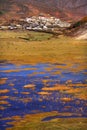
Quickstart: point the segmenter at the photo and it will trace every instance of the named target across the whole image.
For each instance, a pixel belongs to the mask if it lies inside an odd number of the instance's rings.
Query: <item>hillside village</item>
[[[8,25],[4,25],[0,26],[0,30],[4,30],[7,29],[11,30],[20,29],[26,30],[41,31],[53,31],[58,28],[66,28],[70,26],[70,23],[64,22],[66,21],[62,21],[59,19],[54,17],[50,17],[38,16],[34,16],[30,17],[26,17],[25,19],[21,19],[17,22],[16,23],[14,22],[9,23]]]

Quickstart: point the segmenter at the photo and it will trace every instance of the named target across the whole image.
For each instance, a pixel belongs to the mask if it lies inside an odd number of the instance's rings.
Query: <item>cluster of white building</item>
[[[33,17],[28,17],[24,19],[20,20],[22,21],[20,22],[17,24],[10,23],[9,26],[1,26],[0,29],[11,29],[9,30],[20,29],[30,30],[39,31],[49,31],[49,30],[53,31],[55,27],[56,28],[65,28],[70,26],[70,24],[66,22],[62,21],[59,19],[54,17],[50,17],[36,16],[31,16]],[[21,23],[22,22],[22,25]]]
[[[48,17],[50,18],[39,16],[37,17],[35,16],[31,17],[28,18],[28,16],[24,21],[28,23],[27,27],[25,28],[27,29],[40,30],[44,30],[53,29],[55,27],[62,27],[63,28],[68,27],[71,25],[69,23],[61,21],[60,19],[53,17]]]

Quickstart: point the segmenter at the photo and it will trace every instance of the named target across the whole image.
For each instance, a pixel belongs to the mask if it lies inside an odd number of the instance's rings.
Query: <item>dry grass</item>
[[[43,35],[40,36],[42,39],[41,41],[28,41],[18,38],[18,36],[23,35],[26,37],[27,33],[28,32],[16,32],[18,33],[12,32],[8,32],[10,31],[4,32],[0,31],[0,60],[8,60],[15,63],[36,63],[34,64],[41,62],[39,63],[44,63],[48,62],[53,63],[67,63],[71,64],[78,63],[80,64],[82,68],[86,67],[85,63],[86,63],[87,47],[86,44],[87,42],[83,40],[84,41],[80,41],[65,37],[57,38],[52,38],[49,40],[46,39],[44,40],[43,41]],[[37,37],[37,33],[36,34],[35,32],[31,34],[34,35]],[[51,37],[50,34],[43,34],[45,35],[49,35],[49,37]]]
[[[51,116],[61,115],[61,113],[55,112],[48,112],[44,113],[34,114],[29,115],[25,115],[24,118],[22,118],[18,116],[13,117],[13,118],[11,119],[16,120],[10,124],[13,124],[14,126],[13,128],[9,128],[6,130],[86,130],[87,126],[87,122],[86,118],[62,118],[64,119],[60,118],[61,119],[57,118],[59,119],[56,118],[51,120],[52,121],[47,121],[43,122],[41,121],[42,119],[50,116],[53,117]],[[63,113],[62,116],[63,114],[67,116],[72,114],[70,113]]]
[[[6,83],[7,79],[8,78],[0,78],[0,85],[2,85]]]

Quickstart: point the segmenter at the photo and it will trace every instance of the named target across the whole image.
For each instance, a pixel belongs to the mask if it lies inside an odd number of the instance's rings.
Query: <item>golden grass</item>
[[[36,85],[34,84],[28,84],[23,87],[26,89],[33,89],[34,90]]]
[[[22,101],[24,103],[28,103],[32,101],[32,98],[20,98],[19,101]]]
[[[0,100],[0,105],[5,105],[9,104],[7,101],[3,100],[1,102]]]
[[[0,100],[3,100],[9,98],[9,96],[0,96]]]
[[[18,69],[13,69],[3,70],[0,72],[7,72],[5,73],[16,72],[24,71],[31,70],[36,70],[36,68],[28,68],[20,69],[16,68]]]
[[[73,100],[72,98],[61,98],[60,100],[65,102],[69,102]]]
[[[7,85],[9,85],[10,86],[12,87],[16,84],[11,83]]]
[[[87,122],[86,118],[66,118],[68,119],[64,118],[56,118],[49,121],[42,122],[41,120],[44,118],[51,116],[51,117],[54,116],[63,114],[61,115],[64,116],[62,115],[71,116],[72,114],[73,113],[59,113],[55,111],[53,112],[47,112],[35,114],[26,115],[22,118],[19,116],[15,116],[11,118],[14,120],[12,123],[8,123],[8,124],[12,124],[15,126],[12,128],[7,128],[7,130],[69,130],[67,129],[72,130],[84,130],[82,129],[86,130],[87,126]]]
[[[64,85],[57,84],[52,87],[43,87],[42,90],[45,91],[64,91],[70,89],[68,87]]]
[[[26,37],[27,33],[28,32],[16,32],[18,33],[7,31],[8,32],[4,32],[0,31],[0,50],[0,60],[7,60],[17,64],[21,64],[21,63],[25,64],[26,63],[30,64],[43,63],[49,62],[50,63],[64,63],[68,65],[66,66],[60,66],[61,69],[61,67],[66,68],[66,67],[68,68],[72,65],[76,63],[80,64],[81,65],[77,68],[80,70],[84,68],[87,68],[86,64],[87,58],[86,60],[87,52],[87,42],[84,40],[81,41],[75,40],[71,38],[64,37],[56,38],[52,38],[49,40],[36,41],[28,41],[21,39],[17,38],[22,35]],[[36,37],[40,34],[36,35],[38,34],[32,32],[32,35],[35,35]],[[49,34],[44,34],[47,35]],[[43,37],[42,35],[41,37]],[[2,38],[3,36],[3,40]],[[49,69],[48,71],[50,71]]]
[[[43,91],[42,92],[38,92],[38,94],[43,95],[50,95],[51,93]]]
[[[65,93],[69,94],[73,94],[73,96],[78,98],[79,99],[87,100],[87,96],[86,91],[87,93],[87,87],[77,88],[75,88],[71,87],[71,88],[65,91]],[[77,84],[77,86],[78,86],[78,85]]]
[[[75,87],[73,86],[78,87],[87,87],[87,84],[77,83],[75,84],[71,83],[70,82],[69,87]]]
[[[6,108],[7,107],[0,106],[0,110],[5,110]]]
[[[9,92],[9,90],[7,89],[0,89],[0,94],[5,94]]]
[[[21,92],[21,94],[28,95],[31,93],[29,92]]]
[[[5,84],[8,78],[0,78],[0,85],[1,85]]]

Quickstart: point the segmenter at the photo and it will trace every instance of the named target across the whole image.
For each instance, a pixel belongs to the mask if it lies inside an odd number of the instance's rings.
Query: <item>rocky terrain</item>
[[[31,17],[27,17],[23,19],[19,19],[18,21],[11,21],[8,23],[4,24],[0,26],[0,30],[20,30],[18,29],[23,30],[38,31],[46,32],[51,33],[55,33],[59,35],[64,33],[63,32],[66,28],[70,27],[71,24],[67,22],[63,21],[62,21],[58,18],[54,17],[50,17],[38,16],[33,16]]]
[[[87,39],[87,17],[84,17],[84,18],[73,24],[71,24],[71,25],[66,31],[66,33],[70,36],[75,37],[77,39]]]
[[[70,36],[75,37],[78,39],[85,39],[87,35],[87,13],[87,0],[66,0],[67,1],[61,0],[43,0],[43,3],[42,0],[4,0],[0,0],[0,30],[11,29],[9,30],[21,29],[26,30],[41,31],[55,33],[59,35],[66,35]]]
[[[36,16],[35,16],[31,16],[33,17],[27,17],[23,19],[15,20],[13,20],[8,23],[8,22],[0,26],[0,30],[22,30],[37,31],[50,33],[55,34],[58,36],[61,35],[65,35],[71,37],[73,37],[77,39],[87,39],[87,17],[85,17],[82,19],[76,22],[71,23],[64,21],[60,20],[59,18],[53,17]]]

